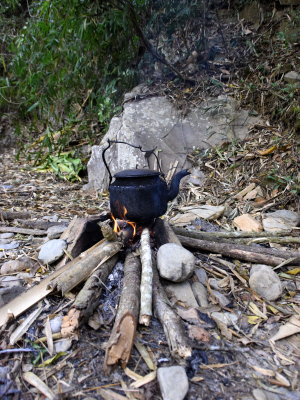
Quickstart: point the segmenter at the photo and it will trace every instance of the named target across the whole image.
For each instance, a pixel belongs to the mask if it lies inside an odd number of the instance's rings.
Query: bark
[[[191,356],[192,350],[188,343],[188,340],[186,336],[182,322],[180,318],[175,312],[171,306],[163,288],[159,280],[157,269],[153,267],[153,300],[155,312],[163,327],[171,354],[175,357],[177,356],[185,358]]]
[[[241,246],[227,243],[220,243],[181,236],[178,236],[183,246],[203,251],[217,253],[237,259],[249,262],[269,265],[276,266],[281,263],[286,259],[284,258],[280,258],[273,255],[267,254],[262,254],[254,251],[253,247],[247,246],[243,246],[251,249],[247,250],[242,250],[238,248]]]
[[[150,244],[150,234],[148,228],[144,228],[141,236],[140,243],[140,254],[142,266],[141,285],[141,307],[140,312],[139,323],[148,326],[152,315],[152,281],[153,277],[152,262],[152,256]]]
[[[72,335],[79,327],[83,323],[92,315],[98,304],[97,300],[101,295],[104,283],[111,272],[117,261],[118,256],[116,255],[107,261],[89,277],[83,287],[77,295],[74,303],[68,313],[63,319],[61,332],[63,337]]]
[[[127,365],[131,352],[135,336],[139,313],[140,289],[140,281],[141,267],[140,258],[130,253],[126,257],[124,268],[123,287],[115,321],[110,338],[107,344],[104,365],[104,370],[107,374],[112,367],[119,363],[120,363],[123,368]]]
[[[181,242],[180,241],[174,232],[174,231],[167,221],[160,218],[157,218],[155,222],[154,229],[154,234],[156,242],[157,243],[159,247],[164,244],[169,243],[173,243],[177,244],[181,246]]]

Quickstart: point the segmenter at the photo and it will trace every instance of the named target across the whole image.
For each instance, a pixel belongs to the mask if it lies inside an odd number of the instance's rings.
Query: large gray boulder
[[[249,126],[260,121],[258,117],[249,116],[248,111],[238,109],[238,105],[232,98],[225,96],[209,99],[183,117],[168,98],[161,96],[143,98],[144,86],[139,86],[130,93],[126,95],[122,114],[112,118],[108,132],[104,137],[100,145],[93,146],[91,157],[88,163],[88,172],[89,182],[85,189],[94,189],[102,191],[108,188],[108,174],[102,159],[102,151],[107,145],[108,139],[124,141],[141,147],[145,150],[157,148],[159,159],[163,171],[166,175],[174,161],[178,161],[177,169],[190,167],[187,156],[194,148],[205,149],[229,140],[244,139],[247,135]],[[112,174],[124,169],[135,168],[156,168],[154,155],[146,158],[141,151],[123,144],[114,144],[105,154]]]

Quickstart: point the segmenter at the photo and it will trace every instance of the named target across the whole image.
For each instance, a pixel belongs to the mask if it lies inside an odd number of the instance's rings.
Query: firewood
[[[63,275],[60,275],[51,282],[50,282],[49,286],[62,292],[63,296],[67,292],[68,292],[76,286],[81,282],[85,280],[91,275],[94,270],[98,268],[122,249],[122,243],[118,242],[111,242],[105,241],[95,247],[93,252],[90,253],[86,252],[81,253],[77,260],[76,264],[73,265],[72,269],[68,269]]]
[[[274,237],[285,236],[292,231],[290,230],[286,230],[274,232],[255,232],[235,231],[231,231],[209,232],[190,230],[180,227],[176,226],[172,226],[173,230],[177,235],[186,236],[198,239],[209,240],[229,239],[242,238],[256,238],[268,236],[269,237]]]
[[[97,299],[100,297],[104,283],[111,272],[118,259],[117,254],[107,261],[89,277],[83,287],[77,295],[75,301],[72,306],[67,315],[63,318],[61,332],[62,336],[71,336],[78,329],[80,325],[90,317],[97,306]]]
[[[253,253],[268,254],[277,257],[285,259],[291,258],[295,258],[300,260],[300,252],[287,250],[283,251],[277,249],[269,248],[257,245],[247,245],[239,244],[234,241],[230,242],[226,241],[226,246],[228,243],[228,247],[232,247],[239,250],[253,252]],[[202,239],[201,235],[208,232],[194,232],[183,229],[176,229],[177,232],[182,236],[190,237],[196,239],[200,239],[205,241],[204,236]],[[218,244],[223,243],[223,237],[219,238],[217,237],[213,238],[208,236],[207,241]]]
[[[26,219],[31,217],[31,214],[28,212],[24,211],[20,212],[12,211],[6,211],[0,210],[0,220],[7,220],[22,219]]]
[[[73,259],[90,247],[94,244],[102,239],[102,235],[100,229],[96,223],[100,220],[108,218],[105,214],[103,217],[99,217],[79,218],[77,217],[73,218],[68,227],[62,234],[59,238],[66,240],[68,244],[66,251],[66,256],[58,263],[58,267],[64,265],[69,261],[69,254]],[[91,235],[93,237],[93,241],[91,244]]]
[[[0,232],[3,233],[9,232],[10,233],[14,233],[28,235],[41,236],[45,236],[47,235],[47,231],[45,230],[35,229],[31,229],[21,228],[13,226],[12,227],[8,226],[0,226]]]
[[[286,259],[275,256],[270,254],[263,254],[260,252],[255,252],[257,248],[253,246],[243,246],[251,249],[245,250],[239,249],[240,245],[238,245],[227,243],[219,243],[210,241],[191,238],[186,237],[182,236],[178,236],[183,246],[209,252],[217,253],[237,259],[249,262],[258,263],[264,264],[272,266],[276,266],[281,263]]]
[[[107,374],[112,367],[119,363],[120,363],[123,368],[127,365],[131,352],[135,336],[139,313],[140,287],[140,282],[141,266],[140,259],[132,253],[129,253],[126,257],[124,268],[123,288],[114,325],[108,342],[106,347],[106,351],[104,363],[104,370]]]
[[[182,322],[180,318],[173,309],[170,304],[166,294],[160,282],[157,269],[154,266],[153,271],[153,300],[155,312],[163,327],[171,354],[175,357],[178,356],[184,358],[191,357],[192,350],[188,343],[188,340],[186,336]]]
[[[149,326],[152,313],[152,281],[153,277],[152,264],[152,256],[150,244],[150,234],[148,228],[144,228],[141,235],[140,244],[140,254],[142,266],[141,285],[141,303],[140,312],[139,323],[144,325]]]
[[[0,327],[4,325],[10,318],[14,318],[21,314],[39,301],[45,297],[54,290],[54,286],[50,286],[50,283],[54,281],[56,277],[64,274],[73,269],[78,263],[83,266],[82,257],[89,258],[93,258],[92,254],[95,252],[98,253],[99,251],[98,247],[102,248],[103,242],[100,242],[91,248],[87,250],[82,254],[71,261],[65,265],[59,267],[52,273],[45,278],[37,285],[22,293],[10,302],[4,305],[0,310]]]
[[[154,234],[157,245],[160,246],[167,243],[174,243],[180,245],[181,245],[181,243],[174,231],[170,225],[165,219],[163,221],[161,218],[157,218],[154,225]]]

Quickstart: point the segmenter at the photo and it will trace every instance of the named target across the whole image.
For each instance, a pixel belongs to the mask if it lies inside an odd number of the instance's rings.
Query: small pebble
[[[270,301],[278,299],[282,294],[283,290],[281,281],[277,274],[273,270],[270,266],[261,264],[257,264],[252,267],[250,272],[250,276],[249,283],[250,287],[261,296],[266,299]]]
[[[49,264],[53,263],[63,256],[64,252],[64,249],[66,249],[67,245],[66,241],[61,239],[54,239],[49,241],[42,245],[39,253],[38,258],[43,264]]]
[[[181,366],[172,366],[170,367],[162,367],[158,368],[157,373],[157,377],[159,384],[163,400],[183,400],[187,393],[189,388],[188,380],[185,369]]]
[[[70,348],[72,344],[72,340],[70,339],[63,339],[56,341],[54,344],[54,349],[56,353],[68,351]]]
[[[10,250],[18,248],[20,245],[20,243],[16,241],[9,241],[8,243],[6,239],[2,239],[4,240],[0,240],[0,249],[5,250]]]
[[[49,227],[47,230],[47,237],[50,239],[55,239],[59,238],[64,231],[65,231],[66,227],[65,225],[56,225]]]

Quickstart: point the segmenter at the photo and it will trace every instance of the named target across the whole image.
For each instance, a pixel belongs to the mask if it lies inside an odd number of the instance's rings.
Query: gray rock
[[[235,314],[228,312],[213,312],[211,315],[211,316],[213,320],[217,320],[223,323],[227,326],[231,326],[237,323],[238,319],[238,316]]]
[[[54,344],[54,349],[55,353],[64,352],[70,349],[70,348],[72,344],[72,340],[70,339],[63,339],[56,341]]]
[[[51,239],[55,239],[59,238],[64,231],[65,231],[66,227],[65,225],[56,225],[49,227],[47,230],[47,236],[51,241]]]
[[[252,266],[250,273],[249,286],[261,296],[266,299],[272,301],[270,300],[275,300],[281,296],[283,290],[281,282],[277,274],[273,270],[270,266],[259,264]]]
[[[225,307],[229,305],[231,301],[223,294],[216,290],[212,290],[212,293],[213,295],[216,299],[220,305],[221,307]]]
[[[166,285],[165,288],[167,294],[169,298],[174,298],[178,301],[182,302],[188,306],[193,307],[198,307],[198,304],[192,290],[190,283],[187,281],[180,283],[174,283]]]
[[[186,395],[188,391],[189,387],[188,379],[184,368],[180,366],[173,366],[169,367],[162,367],[158,368],[157,373],[157,377],[161,392],[163,400],[182,400]]]
[[[205,270],[205,269],[200,267],[195,269],[195,273],[200,283],[203,283],[201,284],[206,285],[208,278],[207,274]]]
[[[45,216],[41,219],[51,222],[57,222],[59,218],[58,215],[51,215],[53,216],[49,215],[51,216]]]
[[[11,238],[16,234],[7,232],[5,233],[0,233],[0,239],[7,239]]]
[[[207,295],[207,291],[205,286],[201,283],[196,281],[192,283],[192,289],[195,297],[200,307],[207,307],[209,303],[208,302]]]
[[[161,277],[162,277],[173,282],[181,282],[185,280],[191,276],[194,271],[195,267],[195,257],[192,253],[181,246],[177,244],[173,243],[166,243],[159,248],[157,255],[157,267],[159,271]]]
[[[14,276],[6,276],[2,278],[1,278],[0,282],[0,286],[7,288],[10,288],[14,286],[22,286],[22,281]]]
[[[62,323],[63,316],[61,315],[59,315],[51,319],[50,320],[50,324],[52,333],[56,333],[60,332]]]
[[[100,146],[93,146],[91,157],[88,163],[88,170],[89,184],[84,187],[88,189],[96,189],[102,191],[107,189],[109,180],[107,171],[102,159],[102,151],[107,145],[107,139],[121,140],[140,146],[144,149],[160,148],[159,156],[163,171],[167,174],[171,163],[178,159],[178,169],[191,166],[186,160],[186,155],[195,148],[205,149],[228,140],[245,138],[248,132],[248,127],[254,123],[260,121],[258,117],[250,116],[247,110],[238,110],[237,102],[231,97],[221,96],[205,100],[201,105],[194,109],[184,118],[166,97],[153,97],[136,101],[136,96],[143,93],[145,87],[139,86],[133,90],[134,93],[125,95],[127,99],[123,107],[123,113],[119,116],[112,118],[108,132],[104,137]],[[146,159],[141,151],[120,143],[112,146],[105,154],[108,163],[112,174],[124,169],[133,168],[154,168],[155,159],[153,155]]]
[[[300,225],[300,216],[298,213],[288,210],[277,210],[277,211],[270,213],[265,214],[262,221],[265,232],[266,231],[272,232],[282,230],[289,230]]]
[[[54,239],[49,241],[42,245],[39,253],[38,258],[43,264],[49,264],[53,263],[63,256],[64,252],[64,249],[66,249],[67,245],[66,241],[61,239]]]
[[[0,249],[5,250],[10,250],[18,248],[20,245],[20,243],[16,241],[7,241],[6,239],[2,239],[1,241],[0,239]]]
[[[300,74],[295,71],[290,71],[284,75],[284,80],[289,83],[300,83]],[[298,0],[298,4],[300,4],[300,1]]]
[[[8,274],[10,274],[16,272],[24,271],[27,267],[27,265],[21,261],[17,260],[11,260],[6,262],[1,266],[1,270],[0,271],[1,275]]]

